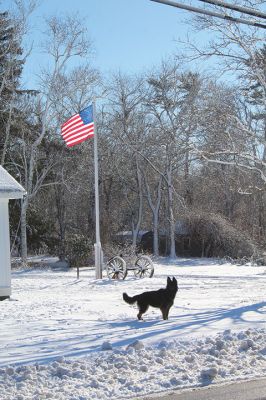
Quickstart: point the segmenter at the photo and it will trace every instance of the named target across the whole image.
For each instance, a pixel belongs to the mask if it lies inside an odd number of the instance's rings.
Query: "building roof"
[[[22,198],[26,193],[25,189],[1,166],[0,167],[0,198],[4,198],[13,199]]]

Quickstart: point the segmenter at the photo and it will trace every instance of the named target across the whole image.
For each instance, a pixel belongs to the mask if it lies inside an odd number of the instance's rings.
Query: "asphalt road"
[[[262,378],[264,379],[260,379],[249,381],[245,381],[232,383],[221,385],[211,385],[207,387],[194,389],[195,390],[189,390],[172,392],[166,395],[150,396],[135,400],[266,400],[266,378]]]

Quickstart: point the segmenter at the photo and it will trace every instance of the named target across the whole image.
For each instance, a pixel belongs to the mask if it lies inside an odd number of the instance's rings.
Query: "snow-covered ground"
[[[266,376],[266,267],[242,266],[219,264],[217,260],[203,259],[178,259],[174,261],[160,259],[156,262],[154,278],[138,280],[130,272],[125,281],[94,280],[94,270],[80,270],[80,280],[76,280],[76,271],[49,270],[41,269],[18,271],[12,273],[12,299],[0,302],[0,400],[39,400],[48,399],[57,400],[124,399],[142,396],[146,394],[207,384],[257,377]],[[170,311],[169,320],[163,322],[159,310],[150,308],[141,322],[136,319],[137,309],[123,302],[121,293],[126,292],[130,295],[165,287],[167,276],[176,276],[179,288],[174,305]]]

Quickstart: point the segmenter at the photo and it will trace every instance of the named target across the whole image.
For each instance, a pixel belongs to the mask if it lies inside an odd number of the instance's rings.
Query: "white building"
[[[23,197],[26,193],[23,187],[0,165],[0,300],[7,298],[11,295],[11,272],[10,249],[9,215],[8,207],[9,199],[18,199]]]

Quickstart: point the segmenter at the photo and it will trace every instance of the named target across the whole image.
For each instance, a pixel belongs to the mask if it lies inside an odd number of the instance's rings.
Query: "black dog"
[[[177,281],[174,276],[172,280],[168,276],[167,281],[167,285],[165,289],[160,289],[156,291],[150,291],[131,297],[124,293],[123,294],[123,300],[129,304],[134,304],[136,301],[139,309],[139,312],[137,316],[140,321],[142,319],[142,315],[147,311],[149,306],[160,308],[164,320],[167,320],[168,318],[169,311],[174,302],[174,299],[178,290],[178,285]]]

